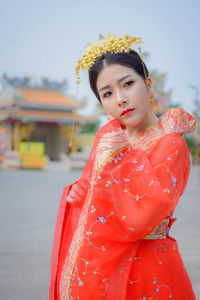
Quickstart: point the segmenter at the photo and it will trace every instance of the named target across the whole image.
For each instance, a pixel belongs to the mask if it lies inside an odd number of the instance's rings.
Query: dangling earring
[[[153,106],[155,101],[153,96],[152,98],[151,96],[150,100],[150,104]]]
[[[108,117],[107,118],[108,122],[114,119],[115,118],[111,115],[113,114],[108,113]]]
[[[150,100],[150,104],[151,110],[148,115],[149,117],[150,122],[150,126],[152,126],[153,122],[153,109],[155,101],[153,96],[152,98],[151,96]]]

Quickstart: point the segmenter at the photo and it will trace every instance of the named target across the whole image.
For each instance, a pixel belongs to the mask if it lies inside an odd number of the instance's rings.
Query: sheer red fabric
[[[76,200],[76,196],[70,208],[65,199],[71,186],[64,189],[61,201],[56,227],[52,257],[52,269],[50,293],[50,300],[79,299],[111,300],[134,299],[195,299],[191,284],[178,250],[176,240],[169,236],[169,229],[174,221],[172,214],[187,183],[190,169],[190,162],[187,144],[180,135],[194,131],[196,119],[180,108],[167,111],[154,126],[145,129],[132,146],[117,120],[113,120],[99,130],[88,162],[79,181],[76,195],[82,198],[82,201]]]

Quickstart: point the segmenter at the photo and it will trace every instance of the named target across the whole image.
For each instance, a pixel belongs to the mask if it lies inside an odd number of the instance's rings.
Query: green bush
[[[194,137],[190,136],[184,136],[184,138],[186,141],[189,149],[194,148],[195,144],[195,142]]]

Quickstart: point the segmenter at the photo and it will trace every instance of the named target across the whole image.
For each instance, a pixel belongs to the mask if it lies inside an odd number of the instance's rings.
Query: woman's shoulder
[[[166,134],[177,134],[181,135],[188,134],[194,131],[195,131],[196,125],[196,118],[187,112],[181,107],[179,108],[171,108],[166,111],[160,118],[160,124]]]
[[[167,110],[164,114],[160,116],[159,120],[153,127],[146,131],[143,137],[142,137],[145,141],[145,145],[148,153],[155,149],[161,149],[161,151],[171,151],[171,149],[182,148],[188,148],[184,138],[182,136],[186,134],[192,133],[195,129],[196,125],[196,118],[190,114],[180,107],[181,108],[171,108]],[[148,143],[151,146],[149,148]]]

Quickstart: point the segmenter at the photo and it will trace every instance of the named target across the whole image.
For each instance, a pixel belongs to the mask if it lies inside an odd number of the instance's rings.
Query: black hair
[[[90,86],[95,95],[100,102],[101,102],[99,94],[96,85],[97,80],[99,73],[103,70],[104,66],[104,64],[109,65],[114,64],[118,64],[131,68],[139,74],[143,79],[145,82],[145,75],[144,70],[145,68],[146,75],[148,78],[149,72],[144,62],[142,65],[142,61],[140,56],[136,51],[131,49],[129,52],[125,52],[115,53],[107,52],[99,57],[97,59],[89,71],[89,76]],[[144,63],[144,67],[143,66]]]

